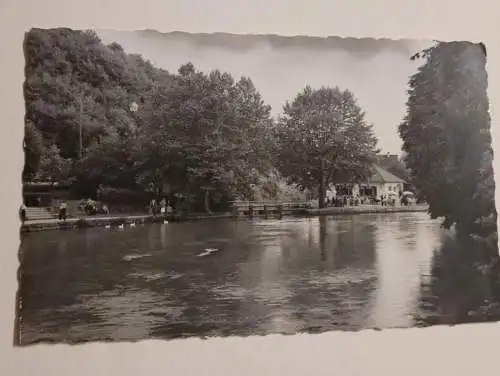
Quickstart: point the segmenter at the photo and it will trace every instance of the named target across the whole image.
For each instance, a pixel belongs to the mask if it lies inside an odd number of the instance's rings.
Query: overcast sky
[[[241,36],[225,34],[197,34],[175,33],[161,34],[155,31],[122,32],[105,30],[97,32],[105,44],[117,41],[129,53],[139,53],[155,65],[175,72],[183,63],[192,62],[197,69],[207,72],[214,69],[230,72],[236,79],[243,75],[250,77],[266,102],[272,106],[273,115],[280,113],[285,102],[291,99],[308,84],[315,88],[323,86],[338,86],[343,89],[350,89],[356,96],[359,104],[366,112],[366,120],[373,124],[382,152],[400,153],[401,142],[397,133],[397,127],[405,113],[407,81],[421,63],[410,62],[410,56],[417,51],[429,46],[429,42],[360,39],[260,36]]]

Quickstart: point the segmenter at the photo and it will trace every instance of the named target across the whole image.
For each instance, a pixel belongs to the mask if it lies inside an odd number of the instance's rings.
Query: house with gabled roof
[[[404,188],[405,181],[379,166],[374,164],[374,173],[370,179],[364,184],[360,184],[360,195],[363,187],[373,187],[377,191],[375,195],[378,199],[382,195],[396,194],[398,195],[403,192]]]
[[[353,183],[349,184],[341,183],[334,183],[327,195],[328,196],[333,196],[342,195],[364,197],[368,197],[380,199],[382,195],[386,196],[393,195],[399,196],[404,190],[405,181],[379,166],[375,164],[373,167],[373,173],[371,177],[364,182]]]

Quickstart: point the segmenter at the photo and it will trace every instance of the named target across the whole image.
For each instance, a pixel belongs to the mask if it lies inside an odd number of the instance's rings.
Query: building
[[[54,200],[68,199],[69,195],[69,185],[56,182],[25,182],[23,185],[23,201],[26,206],[31,207],[47,207],[51,206]]]
[[[340,195],[341,196],[345,195],[350,196],[368,197],[380,199],[382,195],[388,196],[389,195],[398,195],[403,192],[406,182],[402,179],[394,175],[381,167],[377,165],[373,165],[373,175],[365,182],[347,184],[343,183],[334,184],[331,188],[329,192],[327,192],[327,197],[329,198]]]
[[[394,175],[388,171],[377,165],[374,165],[374,173],[371,177],[366,184],[360,184],[360,190],[359,195],[370,196],[370,192],[374,197],[380,198],[381,195],[385,195],[396,194],[398,195],[403,192],[405,183],[407,183],[404,180]]]

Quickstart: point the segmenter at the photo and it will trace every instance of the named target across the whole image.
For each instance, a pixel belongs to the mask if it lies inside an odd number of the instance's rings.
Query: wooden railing
[[[295,212],[312,208],[313,206],[311,202],[303,201],[290,201],[286,202],[274,201],[234,201],[231,202],[233,214],[238,216],[243,215],[253,216],[254,215],[262,215],[266,216],[274,214],[280,216],[286,213]]]

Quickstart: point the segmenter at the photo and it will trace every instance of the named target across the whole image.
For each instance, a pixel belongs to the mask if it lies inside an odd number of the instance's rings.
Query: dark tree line
[[[433,218],[444,218],[443,224],[447,229],[454,225],[460,233],[494,237],[496,242],[496,214],[494,195],[495,187],[492,164],[493,152],[491,144],[490,119],[488,110],[486,60],[486,56],[481,45],[465,42],[440,43],[414,56],[413,59],[423,59],[423,63],[416,74],[411,77],[409,84],[409,94],[407,115],[399,128],[405,154],[405,162],[410,171],[411,180],[417,186],[420,193],[429,204],[429,211]]]
[[[71,180],[78,194],[92,194],[99,186],[164,195],[182,192],[186,196],[206,196],[209,191],[227,197],[245,193],[250,181],[268,170],[266,147],[271,124],[270,107],[266,105],[250,79],[245,77],[236,82],[230,74],[214,71],[207,75],[198,71],[190,64],[184,65],[174,74],[155,67],[138,55],[126,54],[117,43],[105,46],[94,32],[63,29],[42,30],[34,29],[27,34],[25,42],[26,78],[24,87],[26,103],[26,132],[25,140],[26,160],[23,176],[25,180],[36,179]]]
[[[306,89],[284,106],[282,118],[276,120],[271,117],[270,110],[248,76],[236,80],[228,73],[216,70],[208,73],[198,72],[190,62],[174,73],[159,69],[138,55],[128,54],[117,44],[104,45],[94,32],[65,29],[32,29],[25,37],[26,77],[24,87],[26,106],[25,139],[26,162],[23,174],[24,180],[47,179],[71,182],[76,196],[92,195],[96,192],[121,191],[129,199],[137,192],[141,200],[147,195],[171,195],[180,194],[195,206],[210,211],[212,205],[223,205],[232,199],[245,199],[301,196],[300,191],[306,189],[317,194],[322,205],[327,185],[335,179],[351,180],[367,175],[374,157],[376,140],[353,94],[336,88]]]
[[[92,195],[100,189],[133,192],[143,195],[168,195],[181,194],[206,210],[210,210],[210,204],[223,204],[232,199],[253,199],[257,196],[271,198],[285,193],[292,197],[304,190],[314,193],[322,206],[329,183],[359,181],[369,176],[376,154],[376,138],[352,92],[335,87],[306,88],[283,107],[282,115],[276,120],[271,117],[270,110],[249,77],[234,79],[230,74],[216,70],[208,73],[198,72],[192,64],[184,64],[175,74],[156,67],[137,54],[128,54],[117,44],[104,45],[94,32],[65,29],[32,29],[25,37],[26,75],[24,90],[26,102],[24,180],[70,180],[77,196]],[[414,184],[422,198],[429,203],[432,217],[443,217],[445,227],[456,225],[474,233],[496,233],[496,219],[490,126],[486,88],[485,56],[480,46],[469,43],[441,43],[415,56],[425,62],[409,82],[408,112],[399,130],[403,140],[404,160],[384,166],[390,171]]]

